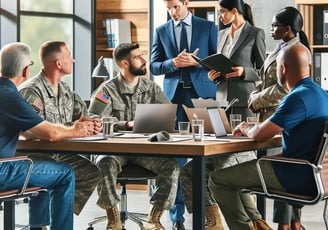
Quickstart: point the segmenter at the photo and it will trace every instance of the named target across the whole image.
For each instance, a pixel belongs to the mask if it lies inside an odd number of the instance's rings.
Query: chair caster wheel
[[[86,229],[87,230],[93,230],[95,229],[91,226]]]

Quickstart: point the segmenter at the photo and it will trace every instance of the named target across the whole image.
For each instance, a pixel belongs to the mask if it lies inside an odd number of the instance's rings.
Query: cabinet
[[[327,10],[328,14],[328,0],[295,0],[295,6],[299,9],[303,16],[304,22],[303,30],[307,34],[309,41],[311,50],[313,54],[313,66],[311,74],[316,82],[323,88],[327,91],[328,89],[328,68],[326,67],[328,62],[328,17],[324,20],[324,10]],[[324,36],[324,21],[326,21],[327,25],[327,34]],[[323,42],[325,38],[327,42]]]
[[[219,21],[218,18],[218,1],[190,1],[189,4],[189,10],[195,15],[202,18],[213,21],[217,26]]]

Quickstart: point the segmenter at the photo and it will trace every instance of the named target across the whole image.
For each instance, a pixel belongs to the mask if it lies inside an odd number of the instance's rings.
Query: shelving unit
[[[95,35],[96,44],[95,46],[96,50],[95,54],[96,62],[100,56],[111,58],[113,53],[114,48],[107,48],[105,30],[103,26],[103,20],[107,18],[115,18],[129,20],[131,23],[131,39],[132,43],[139,43],[141,51],[143,52],[144,56],[148,59],[149,52],[148,51],[149,37],[149,33],[148,6],[149,0],[140,0],[136,1],[126,0],[96,0],[95,25],[96,30]],[[102,81],[102,79],[96,79],[94,85],[96,88]]]
[[[327,68],[325,67],[328,63],[328,61],[324,66],[320,64],[322,56],[317,54],[327,53],[324,55],[328,57],[328,46],[323,44],[323,25],[324,21],[323,16],[323,10],[328,10],[328,0],[295,0],[295,6],[299,9],[303,16],[304,22],[304,28],[303,26],[304,31],[307,35],[309,40],[311,50],[314,55],[312,72],[311,74],[316,82],[320,84],[323,82],[328,82],[328,71],[322,70],[322,67]],[[328,87],[326,83],[324,85],[320,85],[326,90],[328,90]]]
[[[213,20],[217,26],[218,24],[218,1],[190,1],[189,4],[189,10],[195,15],[208,20],[213,17]]]

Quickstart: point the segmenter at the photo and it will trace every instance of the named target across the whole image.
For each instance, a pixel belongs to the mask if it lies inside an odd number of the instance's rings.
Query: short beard
[[[130,64],[129,68],[129,72],[134,75],[138,76],[143,75],[145,75],[147,72],[146,67],[145,69],[141,69],[146,65],[143,65],[139,68],[135,68],[134,66]]]

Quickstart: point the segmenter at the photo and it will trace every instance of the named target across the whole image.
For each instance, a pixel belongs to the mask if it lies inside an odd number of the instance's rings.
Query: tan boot
[[[106,209],[107,216],[108,220],[108,224],[107,225],[106,230],[121,230],[122,228],[122,227],[120,219],[120,215],[117,207],[116,206],[110,209]]]
[[[273,230],[264,220],[260,219],[253,221],[254,226],[256,230]]]
[[[148,217],[147,223],[144,224],[144,230],[165,230],[165,228],[161,225],[160,220],[161,217],[163,213],[163,210],[156,209],[156,208],[152,206]]]
[[[208,230],[224,230],[222,223],[221,218],[218,207],[217,205],[206,206],[206,218],[205,229]]]

